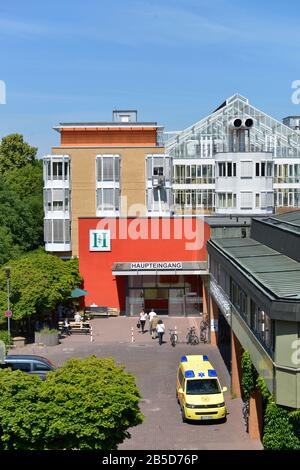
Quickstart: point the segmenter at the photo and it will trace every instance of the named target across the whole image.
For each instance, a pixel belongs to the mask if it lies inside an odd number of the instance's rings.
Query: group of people
[[[71,335],[71,326],[68,318],[63,319],[62,334],[65,334],[69,336]],[[74,316],[74,321],[80,323],[83,321],[83,317],[81,316],[79,312],[76,312]]]
[[[145,325],[147,320],[149,315],[149,329],[150,334],[152,337],[152,339],[156,339],[158,336],[159,344],[160,346],[163,342],[163,336],[165,332],[165,326],[162,319],[160,319],[154,310],[153,308],[148,315],[143,309],[140,313],[139,317],[139,321],[142,333],[145,333]]]

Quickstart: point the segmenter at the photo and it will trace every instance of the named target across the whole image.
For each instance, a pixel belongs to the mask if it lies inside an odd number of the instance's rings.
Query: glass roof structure
[[[214,112],[186,129],[175,134],[165,141],[165,151],[175,158],[213,158],[215,153],[229,151],[229,144],[230,124],[234,118],[246,119],[250,118],[255,122],[249,133],[250,144],[249,148],[251,152],[272,152],[273,156],[277,158],[289,158],[300,157],[300,131],[294,130],[254,107],[249,103],[248,99],[238,94],[235,94],[222,103]]]

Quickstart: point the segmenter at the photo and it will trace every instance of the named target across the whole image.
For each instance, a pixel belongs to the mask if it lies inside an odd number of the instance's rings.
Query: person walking
[[[165,332],[165,326],[162,320],[159,320],[156,328],[159,340],[159,344],[160,346],[163,342],[163,336]]]
[[[158,315],[155,315],[152,319],[151,324],[150,322],[151,333],[152,339],[156,339],[157,337],[157,326],[158,322],[160,319]]]
[[[149,331],[151,336],[152,336],[153,328],[152,329],[153,321],[153,320],[157,315],[153,308],[152,308],[149,314],[149,322],[150,326]],[[155,327],[156,329],[156,324]]]
[[[143,309],[140,313],[140,317],[141,329],[142,333],[146,332],[144,330],[147,317],[147,314]]]
[[[65,318],[63,325],[62,333],[65,334],[69,336],[71,335],[71,331],[70,324],[68,318]]]

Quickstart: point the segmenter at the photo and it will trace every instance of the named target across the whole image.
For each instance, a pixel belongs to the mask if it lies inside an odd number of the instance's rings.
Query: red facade
[[[79,266],[80,272],[84,279],[84,288],[89,292],[85,299],[85,305],[89,306],[93,304],[125,310],[126,288],[126,276],[115,276],[112,272],[114,263],[124,263],[174,261],[186,262],[195,261],[206,261],[207,257],[206,250],[206,242],[209,238],[210,234],[209,226],[201,219],[193,218],[186,219],[180,218],[124,218],[79,218]],[[111,251],[90,251],[90,230],[100,229],[111,229]]]

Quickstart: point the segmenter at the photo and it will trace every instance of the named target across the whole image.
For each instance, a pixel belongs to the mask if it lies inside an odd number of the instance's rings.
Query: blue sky
[[[156,120],[168,130],[177,130],[188,126],[211,112],[227,97],[237,92],[249,98],[252,104],[279,119],[290,114],[300,114],[300,105],[291,103],[292,81],[300,79],[299,60],[300,52],[299,3],[292,0],[286,2],[253,0],[249,3],[238,0],[115,0],[111,2],[99,0],[52,0],[48,2],[37,0],[14,0],[0,4],[0,79],[6,82],[6,105],[0,105],[0,137],[12,132],[22,132],[29,143],[39,147],[39,155],[50,152],[51,146],[59,144],[59,136],[51,127],[62,121],[77,121],[110,120],[112,108],[138,108],[140,120]]]

